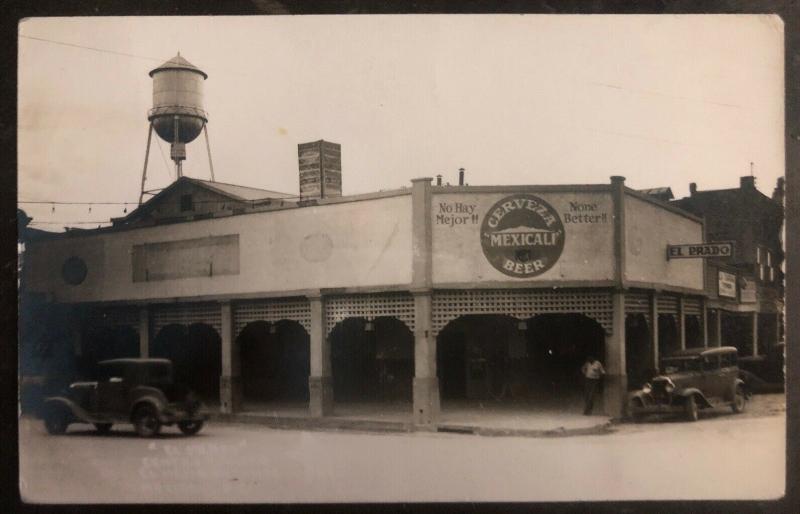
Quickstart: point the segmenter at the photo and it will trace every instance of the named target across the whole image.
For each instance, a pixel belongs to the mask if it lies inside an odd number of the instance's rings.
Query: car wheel
[[[198,433],[202,428],[205,423],[201,420],[197,421],[182,421],[177,423],[179,429],[183,434],[188,435],[194,435]]]
[[[96,423],[94,424],[95,428],[99,434],[105,434],[109,433],[112,427],[112,423]]]
[[[161,424],[153,407],[149,405],[144,405],[137,408],[133,416],[133,423],[136,433],[142,437],[154,437],[160,432]]]
[[[697,405],[694,395],[689,395],[685,401],[684,408],[686,416],[689,421],[698,421],[699,415]]]
[[[734,413],[742,413],[745,409],[746,402],[746,398],[745,393],[742,386],[737,386],[735,391],[733,403],[732,403],[731,407]]]
[[[60,435],[65,433],[69,424],[69,414],[65,408],[59,406],[59,407],[50,408],[45,412],[44,421],[45,427],[48,433],[52,435]]]

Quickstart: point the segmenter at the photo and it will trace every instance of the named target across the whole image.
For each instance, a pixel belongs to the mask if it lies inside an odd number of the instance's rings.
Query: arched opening
[[[392,317],[379,317],[371,321],[363,318],[348,318],[337,324],[330,333],[331,355],[334,396],[335,402],[356,402],[371,401],[394,402],[411,402],[413,393],[412,386],[414,367],[414,339],[411,330],[401,321]]]
[[[310,338],[304,328],[296,321],[282,320],[272,324],[265,321],[258,321],[248,324],[238,336],[237,342],[240,346],[241,369],[243,396],[244,402],[308,402],[308,387]]]
[[[219,384],[221,372],[221,339],[215,328],[201,322],[187,326],[174,324],[163,327],[154,338],[150,353],[154,357],[163,357],[171,360],[173,365],[173,373],[175,382],[187,386],[205,400],[211,402],[216,402],[219,398]]]
[[[440,386],[440,395],[443,403],[454,400],[491,400],[498,402],[533,401],[541,405],[563,405],[564,398],[579,401],[582,391],[581,367],[587,354],[603,359],[605,334],[602,328],[596,321],[579,314],[546,314],[522,321],[506,315],[468,315],[460,317],[447,324],[439,334],[437,341],[437,367]]]
[[[138,331],[128,326],[115,326],[113,327],[94,327],[87,330],[84,337],[83,350],[80,361],[80,374],[86,378],[95,377],[98,362],[106,359],[140,357],[140,352]]]
[[[675,315],[669,314],[659,314],[658,335],[659,357],[663,357],[680,350],[680,341],[677,321]]]
[[[700,347],[704,346],[703,337],[702,323],[699,315],[688,315],[684,317],[686,325],[685,333],[686,341],[686,348],[696,347]]]
[[[515,318],[505,315],[481,315],[460,316],[447,324],[440,332],[437,338],[437,373],[439,380],[441,400],[486,400],[494,397],[499,398],[506,394],[505,383],[525,384],[525,371],[512,365],[510,356],[524,361],[526,354],[524,338],[518,329],[518,322]]]
[[[605,357],[605,333],[601,325],[592,319],[580,314],[543,314],[529,320],[527,334],[529,361],[534,398],[562,401],[566,398],[578,404],[583,392],[583,380],[581,368],[587,356],[592,356],[603,361]]]
[[[641,313],[626,315],[625,341],[626,349],[626,372],[628,379],[628,388],[632,390],[639,388],[655,374],[652,356],[649,327],[645,316]]]

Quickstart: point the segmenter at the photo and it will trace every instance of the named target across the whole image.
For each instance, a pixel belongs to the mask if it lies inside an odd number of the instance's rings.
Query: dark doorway
[[[663,357],[672,354],[680,349],[680,340],[677,321],[675,315],[669,314],[659,314],[658,334],[659,334],[658,344],[659,348],[659,357]]]
[[[639,388],[655,374],[650,338],[650,329],[644,314],[626,314],[625,342],[626,346],[626,371],[628,379],[628,388],[631,390]]]
[[[739,356],[745,356],[752,355],[753,351],[752,314],[737,314],[723,311],[721,320],[722,342],[722,346],[735,346],[739,351]]]
[[[219,398],[219,384],[221,372],[221,338],[214,328],[206,324],[199,323],[188,326],[175,324],[164,326],[154,338],[150,356],[167,358],[172,361],[174,378],[176,382],[185,385],[194,391],[205,400],[216,402]]]
[[[587,356],[593,356],[601,361],[605,361],[605,332],[597,322],[581,314],[544,314],[531,319],[528,324],[528,351],[530,358],[529,365],[534,393],[539,397],[565,396],[578,397],[582,391],[583,381],[581,368]]]
[[[512,317],[503,315],[466,315],[455,319],[446,325],[440,332],[437,339],[437,371],[440,387],[440,396],[442,400],[464,399],[475,400],[499,399],[512,396],[511,385],[526,383],[525,361],[527,357],[524,334],[519,331],[519,322]]]
[[[244,400],[263,401],[308,402],[309,350],[309,335],[301,325],[294,321],[282,320],[273,324],[263,321],[259,321],[248,324],[236,339],[240,347],[241,370]]]
[[[412,384],[414,369],[414,341],[413,334],[403,322],[393,317],[379,317],[372,321],[361,318],[348,318],[337,324],[330,333],[331,355],[334,395],[335,402],[389,401],[394,402],[410,402],[412,398]]]
[[[704,347],[702,323],[699,315],[688,315],[685,316],[686,330],[685,334],[686,340],[686,348],[700,347]]]

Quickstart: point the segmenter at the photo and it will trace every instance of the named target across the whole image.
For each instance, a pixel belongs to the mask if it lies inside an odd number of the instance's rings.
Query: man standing
[[[592,356],[587,356],[586,360],[582,367],[582,372],[585,378],[585,402],[584,415],[591,415],[595,397],[599,389],[600,381],[605,372],[601,362]]]

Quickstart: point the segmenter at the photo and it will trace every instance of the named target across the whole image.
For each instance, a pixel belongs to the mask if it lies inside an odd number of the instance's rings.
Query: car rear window
[[[699,371],[701,368],[701,361],[696,358],[670,358],[668,359],[662,359],[661,366],[662,372],[667,373],[672,373],[688,371]]]

